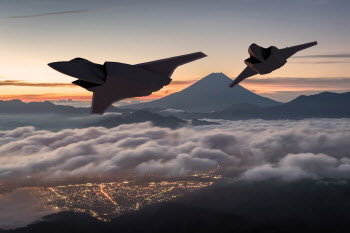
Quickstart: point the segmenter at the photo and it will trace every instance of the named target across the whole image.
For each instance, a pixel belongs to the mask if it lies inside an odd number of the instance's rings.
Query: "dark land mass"
[[[196,119],[192,119],[191,121],[191,125],[196,126],[212,125],[221,125],[221,124],[217,122],[213,122],[209,121]]]
[[[88,215],[68,212],[63,212],[47,216],[42,220],[26,227],[4,232],[22,233],[28,232],[87,232],[91,233],[100,232],[125,232],[134,233],[138,232],[151,233],[168,232],[172,233],[179,232],[199,233],[226,232],[251,233],[256,232],[274,232],[323,233],[330,232],[334,233],[349,232],[350,226],[350,186],[348,182],[330,181],[319,182],[315,181],[282,182],[276,181],[269,181],[256,183],[242,182],[216,185],[190,194],[176,201],[149,206],[139,211],[123,215],[106,223],[99,221]]]
[[[177,118],[173,116],[162,116],[156,113],[154,113],[144,110],[141,110],[131,113],[124,114],[120,116],[116,116],[105,119],[88,125],[89,126],[99,126],[108,128],[112,128],[123,124],[128,124],[145,122],[149,121],[150,122],[155,126],[173,128],[177,128],[182,126],[187,123],[187,121]]]

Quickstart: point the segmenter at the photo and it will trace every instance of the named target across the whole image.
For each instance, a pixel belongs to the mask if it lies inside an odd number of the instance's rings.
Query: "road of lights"
[[[54,188],[48,188],[48,190],[50,190],[59,197],[61,197],[61,195],[56,192]]]
[[[113,204],[117,206],[117,204],[103,189],[103,184],[100,184],[100,192],[112,202]]]

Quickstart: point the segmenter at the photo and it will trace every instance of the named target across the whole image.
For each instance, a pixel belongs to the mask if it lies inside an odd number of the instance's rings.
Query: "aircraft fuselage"
[[[287,60],[284,57],[279,49],[274,46],[272,46],[268,48],[264,48],[259,46],[255,44],[253,44],[249,47],[248,51],[251,57],[245,60],[245,64],[249,67],[255,71],[260,74],[266,74],[270,73],[275,70],[279,69],[281,67],[286,64]]]

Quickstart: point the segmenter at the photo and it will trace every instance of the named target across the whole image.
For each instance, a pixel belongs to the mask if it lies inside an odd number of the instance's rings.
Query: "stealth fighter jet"
[[[275,70],[279,69],[281,67],[286,64],[288,58],[292,57],[296,53],[300,51],[311,47],[317,45],[317,41],[308,43],[294,46],[281,49],[279,49],[274,46],[268,48],[264,48],[259,46],[255,44],[249,45],[248,52],[251,58],[246,59],[245,63],[247,66],[230,85],[231,89],[233,87],[245,79],[249,77],[253,76],[257,74],[261,74],[261,75],[270,73]]]
[[[79,58],[64,62],[56,62],[47,64],[52,68],[64,74],[77,78],[73,83],[84,88],[89,91],[93,92],[91,113],[103,114],[112,103],[126,98],[146,96],[161,89],[172,81],[171,76],[174,71],[178,66],[206,57],[205,53],[199,52],[190,54],[184,55],[140,64],[132,65],[115,62],[106,62],[102,65],[91,62],[85,59]]]

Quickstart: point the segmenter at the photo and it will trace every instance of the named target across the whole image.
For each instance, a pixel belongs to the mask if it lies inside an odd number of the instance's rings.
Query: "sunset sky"
[[[182,89],[213,72],[222,72],[234,79],[245,67],[244,61],[248,56],[247,49],[252,42],[265,47],[274,45],[280,48],[317,40],[319,45],[298,54],[298,57],[289,60],[286,66],[268,75],[248,79],[242,83],[244,87],[259,94],[281,101],[288,101],[302,94],[311,94],[325,91],[350,92],[350,29],[350,0],[222,0],[218,1],[206,0],[179,0],[175,1],[153,0],[146,1],[118,0],[0,0],[0,99],[47,100],[61,99],[90,100],[92,93],[69,84],[75,79],[59,73],[47,66],[49,62],[70,60],[76,57],[82,57],[94,62],[103,64],[105,60],[134,64],[199,51],[206,53],[208,57],[178,68],[172,76],[173,82],[150,98],[158,98]]]

